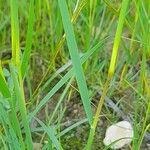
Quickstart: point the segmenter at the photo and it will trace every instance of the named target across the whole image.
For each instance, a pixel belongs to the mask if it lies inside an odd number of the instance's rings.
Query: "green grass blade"
[[[60,97],[58,102],[52,114],[50,119],[49,123],[50,125],[53,119],[61,104],[64,99],[65,95],[67,94],[68,90],[69,89],[74,78],[73,76],[68,83],[67,84],[67,85],[64,90],[61,96]]]
[[[73,70],[71,70],[57,83],[47,95],[43,98],[39,104],[35,109],[30,115],[30,119],[36,115],[39,111],[40,110],[41,110],[44,105],[49,101],[52,99],[50,99],[64,84],[72,77],[73,73]]]
[[[34,19],[35,16],[34,11],[34,0],[30,0],[29,13],[28,26],[27,33],[26,42],[25,51],[24,51],[22,60],[21,65],[21,70],[22,76],[23,78],[25,74],[27,69],[30,57],[32,42],[33,31]]]
[[[57,137],[60,137],[64,135],[73,129],[76,128],[85,123],[89,120],[86,119],[84,119],[80,120],[79,122],[77,122],[70,126],[65,129],[58,134]]]
[[[3,95],[5,97],[10,97],[10,92],[4,79],[0,73],[0,91]]]
[[[48,122],[48,125],[51,125],[54,119],[56,114],[60,107],[60,106],[62,103],[69,89],[74,78],[73,76],[67,84],[63,92],[60,97],[56,106],[54,109],[54,111],[52,113],[50,118]],[[44,133],[41,139],[42,139],[41,142],[44,138],[45,136],[45,133]]]
[[[11,38],[12,42],[12,60],[13,64],[18,65],[19,67],[20,61],[20,55],[19,40],[19,27],[18,12],[18,0],[12,0],[10,1],[11,7],[11,36],[12,40]]]
[[[17,116],[16,107],[15,103],[16,99],[14,98],[16,98],[14,94],[11,94],[11,98],[10,102],[11,112],[9,116],[11,123],[12,126],[19,140],[20,144],[22,150],[25,150],[25,146],[23,138],[21,129],[18,117]]]
[[[99,101],[97,109],[95,114],[93,123],[92,123],[89,135],[88,140],[86,147],[87,150],[90,150],[91,149],[94,138],[95,133],[98,121],[99,121],[99,116],[101,112],[104,102],[104,100],[108,90],[110,82],[113,76],[115,69],[116,60],[117,58],[119,45],[121,40],[121,36],[122,32],[125,19],[125,17],[129,0],[123,0],[122,3],[121,9],[119,17],[119,20],[116,33],[114,42],[112,54],[111,59],[110,65],[108,73],[108,76],[104,86],[103,92]]]
[[[64,85],[74,74],[73,69],[69,69],[71,70],[67,73],[65,75],[53,88],[40,102],[39,104],[35,109],[30,115],[30,121],[31,119],[31,118],[35,116],[42,108],[49,100],[50,102],[50,98]],[[82,64],[87,61],[87,60],[96,50],[102,46],[103,46],[103,45],[106,40],[105,38],[104,40],[103,40],[96,45],[91,49],[85,53],[85,55],[81,58],[81,62]]]
[[[1,132],[0,135],[0,140],[2,144],[1,143],[1,147],[5,148],[4,149],[4,150],[8,150],[7,146],[3,137],[4,136]]]
[[[29,123],[27,115],[26,106],[23,93],[22,92],[20,88],[19,81],[18,83],[17,75],[15,67],[11,64],[10,65],[10,69],[12,77],[14,83],[14,87],[15,93],[17,98],[20,111],[22,119],[23,125],[25,130],[26,136],[26,140],[28,149],[32,150],[33,149],[32,140],[31,134],[30,130]]]
[[[0,63],[0,91],[3,95],[3,96],[7,98],[10,97],[10,92],[5,80],[5,79],[1,65],[1,60]]]
[[[67,7],[66,1],[64,0],[58,0],[60,11],[62,16],[62,20],[63,22],[64,28],[66,35],[67,42],[73,65],[74,71],[75,71],[75,75],[79,89],[81,97],[84,107],[86,114],[90,124],[92,123],[92,120],[93,116],[91,107],[90,102],[88,91],[86,83],[85,78],[79,56],[77,44],[76,42],[74,33],[69,14]]]
[[[9,144],[10,149],[21,150],[21,148],[19,142],[17,138],[17,136],[14,131],[9,118],[8,113],[3,107],[1,103],[0,104],[0,122],[4,129],[5,134],[6,138],[6,142],[8,146]]]
[[[59,141],[58,141],[56,136],[55,135],[55,131],[54,133],[55,130],[51,127],[50,126],[48,127],[41,121],[37,118],[34,119],[41,125],[44,130],[48,135],[52,142],[55,146],[57,150],[63,150],[63,149]]]
[[[128,6],[129,0],[123,0],[121,9],[118,23],[117,30],[115,36],[113,48],[111,59],[109,70],[108,76],[109,75],[111,78],[113,75],[115,70],[115,66],[118,53],[119,43],[120,45],[121,36],[122,32],[125,19],[127,7]]]

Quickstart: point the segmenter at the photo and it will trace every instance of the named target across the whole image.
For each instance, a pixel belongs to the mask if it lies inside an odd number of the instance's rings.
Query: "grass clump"
[[[109,149],[103,143],[104,136],[107,127],[122,120],[127,120],[133,125],[134,135],[131,145],[127,148],[136,150],[141,149],[145,150],[148,146],[147,142],[150,140],[149,117],[150,111],[149,75],[150,37],[150,1],[130,0],[114,1],[104,0],[74,0],[70,1],[62,0],[55,1],[51,0],[35,0],[26,1],[12,0],[8,1],[0,0],[0,69],[0,149],[25,150],[31,150],[36,148],[43,149],[84,149],[88,150],[95,149]]]

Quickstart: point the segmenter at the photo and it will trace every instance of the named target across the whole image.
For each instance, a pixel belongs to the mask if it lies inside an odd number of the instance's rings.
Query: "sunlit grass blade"
[[[122,32],[125,19],[127,7],[129,2],[129,0],[123,0],[120,14],[118,22],[117,30],[115,36],[113,48],[111,59],[109,70],[108,74],[111,78],[113,75],[115,70],[115,66],[118,53],[119,43],[120,45],[121,36]]]
[[[11,33],[12,49],[12,60],[13,64],[17,65],[18,67],[20,64],[20,53],[19,38],[19,27],[18,12],[18,0],[12,0],[10,1],[11,7]]]
[[[69,14],[67,7],[66,1],[64,0],[58,0],[59,6],[61,12],[62,18],[63,23],[66,34],[67,43],[71,57],[72,63],[73,63],[73,67],[75,72],[75,75],[79,89],[81,97],[84,107],[86,114],[90,124],[92,123],[93,115],[92,113],[90,101],[87,87],[86,83],[85,78],[79,56],[77,44],[76,42],[74,33]]]
[[[112,12],[117,16],[119,16],[120,12],[121,9],[116,10],[113,5],[108,1],[110,0],[103,0],[107,6],[110,10]],[[128,20],[126,19],[125,18],[125,23],[130,30],[131,32],[133,29],[130,24]]]
[[[30,57],[32,42],[33,31],[34,19],[35,15],[34,14],[34,0],[30,0],[29,12],[28,25],[27,33],[26,42],[25,51],[24,51],[22,60],[21,65],[21,70],[22,76],[23,78],[25,74],[28,66]]]
[[[115,66],[118,53],[119,43],[120,45],[121,36],[122,32],[125,19],[127,9],[129,1],[130,0],[123,0],[120,13],[119,18],[117,29],[115,36],[113,47],[113,49],[111,59],[110,65],[108,73],[107,81],[105,83],[104,87],[103,92],[99,101],[98,105],[94,118],[89,135],[88,140],[86,147],[87,150],[90,150],[92,146],[93,141],[97,124],[99,120],[99,116],[101,112],[103,104],[104,104],[104,100],[108,90],[109,86],[109,84],[113,76],[115,70]]]

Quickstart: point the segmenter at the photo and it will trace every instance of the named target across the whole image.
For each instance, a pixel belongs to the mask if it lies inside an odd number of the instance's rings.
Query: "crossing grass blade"
[[[34,119],[41,125],[44,130],[48,135],[52,142],[56,148],[58,150],[63,150],[63,149],[59,141],[58,142],[56,135],[55,137],[55,132],[53,131],[55,131],[51,126],[47,127],[42,121],[37,118]]]
[[[33,112],[31,113],[30,114],[30,122],[31,120],[43,107],[49,100],[50,102],[50,98],[64,85],[74,74],[74,71],[72,67],[62,78],[49,92],[40,102]],[[98,48],[102,47],[107,38],[106,38],[100,42],[92,48],[85,53],[81,59],[81,64],[85,63],[92,54],[97,50],[98,50]]]
[[[84,107],[88,120],[91,125],[92,121],[93,115],[92,113],[90,101],[88,92],[87,85],[85,79],[85,78],[79,56],[77,44],[76,42],[74,33],[70,18],[66,2],[65,0],[58,0],[58,2],[62,18],[62,23],[63,21],[64,28],[66,35],[67,43],[71,58],[73,64],[74,72],[75,70],[75,75],[79,89],[81,97]]]
[[[89,121],[87,119],[83,119],[79,121],[70,126],[62,131],[56,136],[59,137],[60,137],[64,135],[73,129],[76,128],[85,123]]]

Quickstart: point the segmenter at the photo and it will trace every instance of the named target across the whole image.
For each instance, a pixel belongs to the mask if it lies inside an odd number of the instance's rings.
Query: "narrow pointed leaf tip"
[[[107,128],[104,140],[103,141],[105,146],[109,146],[109,144],[111,148],[114,149],[119,149],[125,146],[125,145],[129,145],[131,143],[133,136],[133,129],[131,124],[129,123],[131,122],[126,121],[122,121],[117,123],[113,125],[111,125],[111,126]]]

